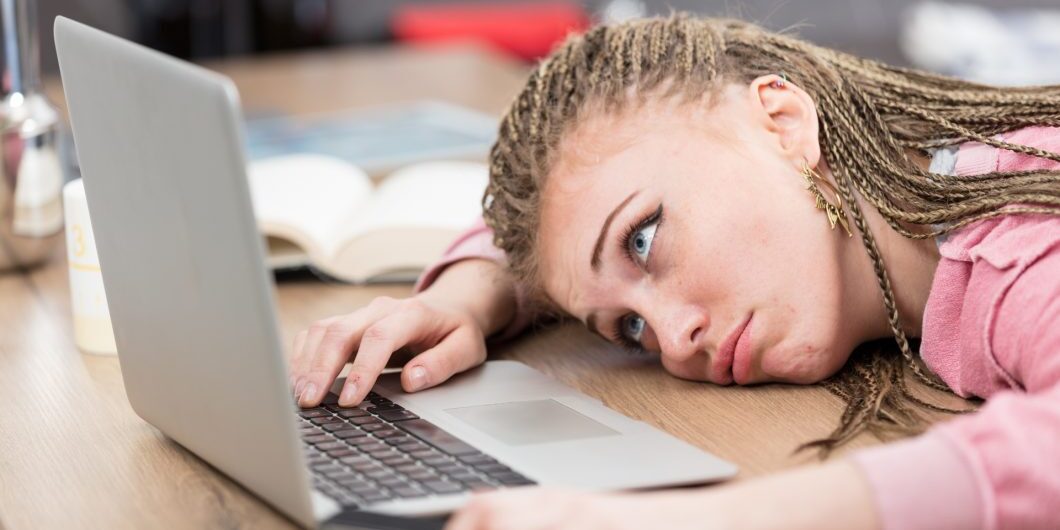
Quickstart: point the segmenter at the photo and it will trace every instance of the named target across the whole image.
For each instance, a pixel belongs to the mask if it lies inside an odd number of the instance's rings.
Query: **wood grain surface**
[[[65,249],[59,247],[49,264],[29,271],[0,274],[0,483],[0,525],[9,530],[49,528],[291,528],[293,523],[137,417],[127,402],[117,358],[80,353],[74,345]],[[655,359],[631,356],[574,325],[543,330],[492,350],[490,357],[519,360],[593,396],[622,413],[650,423],[686,441],[740,465],[742,479],[813,461],[812,454],[790,455],[795,445],[830,433],[841,411],[841,403],[821,388],[778,385],[747,388],[722,387],[679,380],[666,374]],[[454,102],[499,116],[521,85],[528,69],[479,48],[459,46],[442,48],[388,48],[329,51],[227,61],[207,65],[234,78],[248,114],[256,111],[319,112],[429,97]],[[410,285],[354,286],[323,282],[309,275],[284,275],[277,284],[277,297],[285,346],[288,350],[295,334],[315,320],[355,310],[379,295],[408,296]],[[48,91],[61,108],[61,86],[51,79]],[[864,435],[842,452],[878,442]]]

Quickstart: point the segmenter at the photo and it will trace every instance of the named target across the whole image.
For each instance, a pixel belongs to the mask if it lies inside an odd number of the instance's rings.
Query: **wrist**
[[[471,318],[482,332],[484,337],[488,337],[508,325],[515,317],[516,304],[514,283],[508,276],[502,265],[494,261],[481,258],[469,258],[452,263],[442,271],[430,286],[415,295],[425,301],[450,308],[462,312]]]

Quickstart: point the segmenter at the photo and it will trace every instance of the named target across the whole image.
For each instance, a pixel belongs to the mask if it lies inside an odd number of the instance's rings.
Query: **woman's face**
[[[821,171],[815,107],[806,93],[794,85],[772,86],[775,76],[765,76],[747,85],[730,85],[710,103],[673,103],[659,98],[615,117],[596,113],[565,136],[543,192],[540,233],[540,269],[545,291],[561,308],[609,340],[637,344],[645,350],[659,352],[665,369],[679,377],[725,384],[776,381],[808,384],[828,377],[843,365],[852,349],[864,339],[862,325],[843,311],[846,294],[839,250],[852,242],[841,229],[831,230],[799,173],[803,159]]]

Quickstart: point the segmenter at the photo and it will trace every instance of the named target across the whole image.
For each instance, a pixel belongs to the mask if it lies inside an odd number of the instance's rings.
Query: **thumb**
[[[480,335],[469,327],[459,327],[434,346],[420,353],[403,367],[401,376],[402,386],[405,391],[412,392],[435,386],[447,380],[455,374],[481,364],[486,358],[485,344]]]

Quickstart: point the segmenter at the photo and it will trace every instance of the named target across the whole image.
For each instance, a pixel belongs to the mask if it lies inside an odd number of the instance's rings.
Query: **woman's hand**
[[[405,349],[417,354],[403,368],[401,378],[403,389],[410,392],[430,387],[443,382],[453,375],[482,363],[486,357],[485,337],[501,329],[513,318],[515,309],[515,287],[498,263],[482,259],[468,259],[450,264],[427,290],[405,299],[378,297],[365,307],[351,313],[317,321],[296,336],[290,370],[290,382],[299,406],[310,407],[318,405],[348,360],[356,352],[352,368],[340,393],[339,405],[352,406],[362,401],[372,387],[394,352]]]
[[[476,495],[451,518],[445,530],[523,530],[568,529],[614,530],[664,528],[668,530],[697,529],[871,529],[879,525],[869,485],[859,468],[848,460],[837,460],[826,464],[801,467],[769,476],[700,488],[646,493],[598,494],[551,488],[520,488]]]
[[[483,333],[471,315],[458,308],[416,297],[397,299],[385,296],[376,298],[367,306],[351,313],[317,321],[296,336],[294,347],[295,354],[291,364],[291,383],[299,405],[307,408],[318,405],[353,352],[357,352],[339,397],[339,405],[352,407],[363,400],[388,362],[393,353],[403,348],[419,353],[403,367],[401,378],[403,389],[411,392],[441,383],[457,373],[482,363],[487,356]]]
[[[729,528],[718,515],[708,511],[698,501],[703,493],[674,492],[632,494],[597,494],[564,489],[535,487],[513,489],[474,495],[467,505],[451,518],[444,530],[640,530],[657,528],[671,530],[699,530],[707,528]]]

